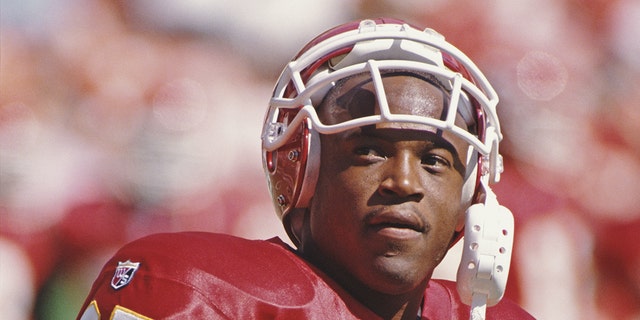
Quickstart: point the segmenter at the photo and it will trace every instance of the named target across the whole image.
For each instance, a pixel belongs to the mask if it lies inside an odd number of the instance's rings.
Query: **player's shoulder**
[[[168,318],[172,317],[189,318],[272,318],[276,316],[291,318],[348,318],[353,314],[361,314],[357,318],[370,318],[367,310],[355,304],[329,279],[306,261],[298,257],[293,249],[277,238],[266,240],[250,240],[222,234],[193,232],[154,234],[134,241],[124,246],[106,263],[94,284],[86,300],[79,318],[88,319],[107,319],[117,311],[131,318]]]
[[[456,283],[451,281],[446,280],[432,279],[429,284],[424,297],[423,319],[468,319],[470,310],[470,307],[466,305],[461,301],[457,292]],[[498,304],[487,308],[487,319],[535,319],[531,315],[513,301],[504,297]],[[444,306],[450,306],[448,309]]]
[[[311,272],[307,264],[302,261],[288,245],[276,238],[265,240],[250,240],[229,235],[203,232],[181,232],[179,233],[163,233],[151,235],[132,242],[122,247],[110,261],[112,268],[122,261],[129,261],[140,264],[140,273],[159,280],[169,280],[181,283],[207,294],[212,286],[237,293],[258,297],[262,295],[273,296],[272,292],[266,293],[265,287],[274,292],[283,292],[276,289],[291,282],[304,284]],[[283,295],[278,301],[294,300],[300,296],[290,295]],[[302,293],[311,290],[302,286]],[[193,280],[197,274],[197,281]]]

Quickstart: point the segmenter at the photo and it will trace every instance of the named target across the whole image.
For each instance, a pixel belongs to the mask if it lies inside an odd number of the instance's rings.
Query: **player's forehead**
[[[390,112],[394,114],[408,114],[443,120],[446,116],[449,95],[437,79],[428,75],[405,71],[390,71],[382,74],[382,87],[384,91],[381,97],[369,73],[355,75],[337,82],[335,86],[327,95],[318,109],[318,114],[323,123],[334,124],[368,116],[380,114],[380,99],[385,96]],[[423,125],[408,123],[382,123],[375,127],[387,128],[428,129]],[[461,123],[465,125],[461,118]]]

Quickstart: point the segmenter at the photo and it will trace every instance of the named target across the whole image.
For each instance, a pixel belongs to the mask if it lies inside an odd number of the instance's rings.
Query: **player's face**
[[[426,126],[414,124],[387,123],[352,130],[338,134],[321,136],[321,166],[316,192],[312,200],[303,238],[303,250],[308,257],[356,295],[372,290],[379,293],[396,295],[423,290],[434,269],[444,256],[455,231],[462,229],[464,212],[461,197],[466,156],[468,145],[458,138]],[[386,75],[383,81],[391,112],[444,118],[446,97],[440,89],[423,80],[409,75]],[[325,122],[335,122],[379,112],[373,86],[367,76],[360,76],[349,80],[323,103],[318,113]]]

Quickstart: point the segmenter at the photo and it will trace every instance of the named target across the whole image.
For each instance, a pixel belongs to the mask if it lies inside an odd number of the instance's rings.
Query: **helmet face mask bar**
[[[284,69],[275,87],[265,119],[262,136],[263,162],[270,190],[278,215],[286,222],[286,216],[293,208],[306,208],[314,192],[319,166],[319,147],[318,134],[332,134],[367,125],[387,122],[420,124],[451,132],[468,143],[480,156],[482,179],[485,185],[498,181],[502,166],[497,144],[502,139],[496,108],[498,101],[497,95],[483,74],[465,54],[444,40],[443,36],[430,29],[419,30],[399,20],[379,19],[346,24],[328,31],[311,41]],[[399,70],[433,76],[444,86],[450,97],[445,119],[439,119],[407,114],[392,114],[389,109],[382,81],[383,72]],[[328,91],[340,80],[356,75],[369,73],[376,92],[379,113],[334,124],[323,123],[318,117],[316,109]],[[477,135],[454,123],[457,114],[461,115],[467,124],[477,127]]]
[[[288,127],[296,127],[305,119],[310,119],[315,131],[321,134],[333,134],[359,127],[388,122],[425,124],[439,129],[451,131],[470,144],[483,155],[489,155],[491,146],[485,144],[476,136],[465,129],[455,125],[455,119],[458,112],[464,112],[459,107],[466,104],[470,108],[468,100],[461,92],[462,88],[474,90],[475,86],[460,76],[460,74],[415,62],[401,61],[383,61],[369,60],[369,61],[350,66],[327,75],[321,80],[310,85],[302,90],[299,95],[293,98],[283,98],[275,97],[271,99],[270,109],[273,113],[268,115],[272,120],[268,123],[263,142],[263,148],[268,151],[276,150],[287,142],[293,133]],[[394,70],[412,71],[419,73],[437,74],[442,77],[446,77],[453,84],[453,88],[447,110],[447,115],[444,120],[408,114],[394,114],[390,112],[382,82],[382,72],[386,70],[396,71]],[[318,90],[347,77],[364,73],[370,72],[375,89],[380,113],[358,118],[335,124],[325,124],[318,117],[316,112],[317,104],[312,103],[309,96]],[[277,122],[278,112],[283,109],[294,109],[298,110],[296,117],[289,123]],[[484,99],[484,96],[474,96],[474,98]],[[464,110],[468,115],[470,110]],[[466,103],[459,101],[465,99]]]

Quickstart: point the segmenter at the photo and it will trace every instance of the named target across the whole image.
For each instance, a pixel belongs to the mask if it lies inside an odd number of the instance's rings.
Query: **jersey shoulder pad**
[[[135,241],[123,247],[104,267],[94,284],[82,310],[92,306],[96,309],[111,311],[122,308],[150,318],[184,317],[189,318],[269,318],[280,316],[291,318],[335,318],[335,312],[348,314],[360,312],[366,314],[367,310],[344,301],[350,298],[320,272],[296,255],[290,247],[278,239],[265,240],[248,240],[228,235],[198,232],[183,232],[152,235]]]

